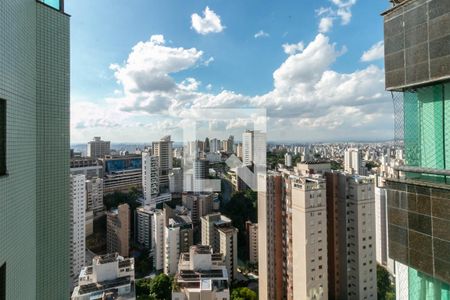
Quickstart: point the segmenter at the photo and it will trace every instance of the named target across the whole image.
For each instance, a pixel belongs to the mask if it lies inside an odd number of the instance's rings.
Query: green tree
[[[223,206],[221,207],[221,211],[225,216],[229,216],[232,220],[232,225],[238,229],[238,255],[241,260],[248,260],[248,244],[246,231],[245,224],[246,221],[257,222],[257,193],[251,190],[247,190],[245,191],[240,191],[233,194],[229,202],[228,202]]]
[[[377,292],[378,300],[394,300],[395,298],[395,288],[393,284],[392,285],[391,277],[388,271],[383,267],[379,265],[377,265]]]
[[[153,295],[156,299],[161,300],[170,300],[171,298],[172,284],[172,278],[162,273],[157,276],[151,281],[150,288],[150,295]]]
[[[150,295],[150,289],[151,279],[138,279],[140,280],[136,280],[135,287],[136,285],[136,296],[137,294],[138,299],[142,299],[143,300]],[[141,298],[138,297],[143,297]]]
[[[246,287],[242,287],[233,289],[231,295],[231,300],[256,300],[257,298],[257,294],[253,291],[250,289]]]

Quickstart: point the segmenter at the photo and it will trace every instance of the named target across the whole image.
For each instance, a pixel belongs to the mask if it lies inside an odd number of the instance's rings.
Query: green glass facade
[[[5,99],[6,123],[6,175],[0,174],[0,266],[5,266],[5,299],[69,299],[69,216],[68,212],[69,198],[69,106],[70,102],[69,21],[69,16],[35,0],[1,0],[0,5],[0,99]]]

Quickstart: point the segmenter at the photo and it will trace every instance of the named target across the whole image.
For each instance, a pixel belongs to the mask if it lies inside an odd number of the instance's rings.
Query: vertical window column
[[[0,99],[0,176],[5,175],[6,175],[7,172],[6,167],[6,117],[6,100],[2,99]]]

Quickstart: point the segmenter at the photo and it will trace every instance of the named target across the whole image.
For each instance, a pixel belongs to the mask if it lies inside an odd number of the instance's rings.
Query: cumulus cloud
[[[191,25],[194,30],[198,33],[204,35],[211,33],[216,33],[224,31],[225,26],[222,25],[220,16],[218,15],[212,10],[207,6],[203,12],[203,17],[195,13],[191,15]]]
[[[370,48],[369,50],[365,51],[361,57],[361,61],[366,62],[368,62],[380,59],[384,57],[384,43],[383,41],[379,41]]]
[[[301,42],[283,45],[284,51],[289,55],[285,60],[273,73],[273,87],[270,92],[255,96],[249,96],[225,89],[217,93],[212,92],[210,84],[206,85],[205,91],[198,90],[201,84],[197,79],[189,77],[176,81],[170,74],[196,67],[201,61],[202,54],[201,50],[170,47],[165,44],[164,37],[152,38],[148,41],[139,43],[133,48],[126,62],[112,67],[123,92],[108,101],[112,110],[96,117],[85,116],[72,127],[106,126],[107,128],[135,122],[135,116],[147,116],[151,119],[164,117],[174,120],[190,117],[191,109],[206,108],[267,108],[269,137],[280,139],[301,138],[306,141],[318,139],[352,137],[357,138],[387,136],[392,129],[390,122],[385,120],[391,120],[390,100],[384,90],[384,71],[376,66],[370,65],[365,68],[351,72],[343,73],[333,70],[333,63],[346,52],[346,47],[334,44],[326,34],[318,33],[315,38],[307,43]],[[234,122],[227,121],[226,129],[235,130],[234,134],[239,134],[240,126],[250,126],[243,120],[238,122],[238,116]],[[161,77],[166,77],[172,84],[169,88],[163,84],[159,89],[153,85],[161,84]],[[77,109],[76,114],[85,115],[85,111],[95,111],[94,106]],[[172,121],[174,127],[183,125]],[[143,77],[136,74],[148,74]],[[154,83],[141,82],[148,80]],[[297,128],[301,134],[295,133]]]
[[[289,44],[287,43],[282,45],[284,52],[289,55],[293,55],[304,50],[304,43],[302,42],[298,42],[300,43],[293,44]]]
[[[256,39],[260,38],[269,37],[269,34],[268,33],[263,31],[264,30],[262,30],[258,31],[258,32],[254,34],[254,38]]]

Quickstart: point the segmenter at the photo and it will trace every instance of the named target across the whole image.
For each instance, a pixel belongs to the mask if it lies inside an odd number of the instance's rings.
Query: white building
[[[351,174],[366,175],[366,169],[363,163],[362,157],[361,150],[354,148],[350,148],[345,151],[344,156],[344,171],[345,171]]]
[[[156,203],[155,199],[158,195],[160,191],[159,185],[160,183],[159,158],[150,154],[149,152],[142,152],[142,182],[144,198],[144,204],[149,205],[156,208]]]
[[[327,223],[326,200],[326,187],[325,180],[320,178],[304,177],[292,177],[292,251],[292,269],[293,299],[328,299],[327,242]]]
[[[110,154],[110,141],[105,141],[101,140],[101,137],[94,137],[93,141],[88,142],[87,147],[87,156],[93,158],[98,158],[103,157]]]
[[[98,212],[103,210],[103,179],[99,178],[93,178],[91,179],[86,181],[87,204],[87,210],[93,211],[94,212]]]
[[[347,208],[347,287],[348,285],[347,295],[348,299],[375,299],[377,295],[376,258],[375,211],[374,186],[374,178],[357,176],[347,176],[347,189],[348,193]]]
[[[72,294],[71,300],[113,299],[130,300],[135,300],[135,283],[134,258],[124,258],[115,253],[94,257],[92,261],[92,266],[83,267],[79,275],[78,285],[74,290]]]
[[[86,200],[85,179],[85,175],[70,175],[70,247],[69,245],[70,253],[70,269],[71,289],[75,286],[80,272],[85,263],[85,227],[86,217],[85,213],[86,209]]]
[[[285,166],[288,167],[292,167],[292,155],[290,153],[286,153],[285,156]]]
[[[230,300],[230,295],[227,269],[223,262],[222,254],[218,253],[213,253],[212,249],[208,246],[192,246],[189,252],[181,255],[178,266],[178,272],[175,276],[172,293],[172,300],[200,299],[205,300]]]
[[[242,159],[244,165],[248,165],[255,164],[259,166],[266,166],[266,134],[262,132],[258,131],[250,131],[248,130],[242,134]]]

